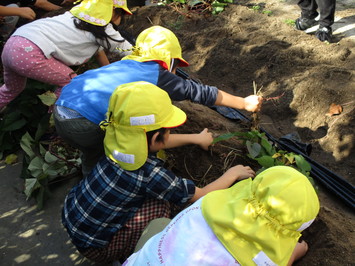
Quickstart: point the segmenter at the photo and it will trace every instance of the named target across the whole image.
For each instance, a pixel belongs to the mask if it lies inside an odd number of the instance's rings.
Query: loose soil
[[[354,158],[355,32],[345,27],[355,23],[355,5],[347,0],[339,1],[336,16],[340,17],[335,26],[335,42],[330,44],[319,42],[313,35],[298,31],[286,23],[287,19],[296,19],[299,12],[294,1],[266,0],[262,3],[242,0],[237,4],[229,5],[224,12],[216,16],[201,15],[196,12],[160,6],[133,7],[134,15],[126,19],[123,27],[135,37],[143,30],[153,25],[160,25],[171,29],[179,38],[183,51],[183,57],[190,63],[190,67],[182,69],[192,78],[239,96],[253,95],[253,81],[264,98],[274,97],[279,99],[265,101],[259,116],[259,125],[276,138],[295,132],[300,135],[302,142],[312,144],[311,158],[344,178],[347,182],[354,184],[355,166],[353,162]],[[0,229],[5,244],[1,246],[0,259],[7,265],[54,265],[58,264],[91,265],[80,258],[68,240],[65,231],[60,226],[60,206],[73,181],[65,189],[54,191],[52,199],[41,213],[34,211],[33,202],[26,203],[21,187],[14,178],[20,172],[13,173],[14,168],[7,166],[0,174],[12,173],[2,187],[1,198],[3,202]],[[321,205],[319,216],[309,229],[304,232],[303,237],[309,244],[309,253],[295,265],[353,265],[354,252],[354,211],[316,181]],[[256,171],[259,167],[246,156],[246,152],[241,142],[235,138],[215,144],[208,152],[192,145],[167,152],[169,167],[183,177],[192,179],[199,185],[203,185],[218,177],[231,166],[238,164],[251,165]],[[195,133],[207,128],[216,136],[224,133],[249,130],[250,124],[227,119],[209,107],[187,102],[175,103],[189,115],[187,123],[175,130],[180,133]],[[326,116],[332,103],[341,105],[343,109],[340,115]],[[262,11],[272,11],[272,13],[252,10],[255,5],[260,5]],[[33,232],[31,237],[25,237],[23,232]],[[250,113],[242,112],[250,118]]]
[[[234,95],[245,96],[253,94],[253,81],[264,98],[274,97],[279,99],[264,102],[260,115],[259,126],[276,138],[295,132],[300,135],[302,142],[311,144],[313,149],[310,157],[354,185],[354,154],[355,58],[355,42],[352,36],[345,38],[344,33],[334,34],[335,43],[321,43],[314,35],[298,31],[286,23],[286,19],[296,19],[297,15],[287,14],[288,5],[282,2],[269,0],[259,4],[263,10],[272,10],[271,16],[251,9],[258,3],[245,0],[229,6],[225,11],[217,16],[205,16],[190,11],[160,6],[147,6],[134,9],[134,14],[126,22],[126,30],[136,37],[144,29],[153,25],[159,25],[169,28],[177,35],[183,49],[183,57],[190,63],[190,67],[182,69],[192,77],[206,84],[213,85]],[[314,223],[303,235],[310,247],[308,254],[296,265],[353,265],[354,227],[353,211],[317,182],[321,207],[319,216]],[[173,170],[181,176],[195,180],[197,184],[203,185],[219,176],[229,167],[236,164],[248,164],[258,169],[257,165],[246,157],[246,152],[240,142],[235,139],[215,144],[208,153],[196,147],[184,147],[168,153],[169,161]],[[198,132],[207,127],[217,136],[224,133],[247,130],[250,125],[230,120],[204,106],[187,102],[175,103],[188,113],[188,122],[177,130],[180,133]],[[340,115],[326,116],[332,103],[341,105],[344,109]],[[349,18],[355,14],[355,5],[350,8],[338,8],[337,14]],[[250,113],[242,112],[249,117]]]

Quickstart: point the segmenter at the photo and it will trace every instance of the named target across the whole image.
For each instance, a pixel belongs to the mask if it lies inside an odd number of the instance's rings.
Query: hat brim
[[[169,119],[169,120],[163,123],[162,126],[164,128],[174,128],[179,126],[185,123],[187,119],[187,117],[186,113],[179,108],[175,106],[172,106],[173,112],[172,110],[172,114]]]
[[[189,63],[185,60],[182,58],[178,58],[180,62],[179,61],[178,67],[188,67],[189,65]]]
[[[121,8],[129,15],[133,15],[133,13],[126,7],[119,7]]]

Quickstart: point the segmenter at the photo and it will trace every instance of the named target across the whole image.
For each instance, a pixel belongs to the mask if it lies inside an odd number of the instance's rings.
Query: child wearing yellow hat
[[[319,212],[319,203],[317,195],[308,178],[293,168],[285,166],[274,166],[260,173],[254,179],[250,178],[240,181],[230,188],[209,193],[181,212],[159,233],[148,240],[142,248],[131,256],[123,265],[127,266],[132,265],[218,265],[222,266],[233,265],[251,266],[256,265],[264,266],[289,265],[306,254],[308,247],[306,241],[298,242],[303,230],[310,226]]]
[[[102,145],[104,135],[99,128],[99,123],[104,119],[107,111],[109,99],[116,87],[122,84],[138,81],[145,81],[156,85],[167,92],[173,101],[189,100],[208,106],[222,105],[254,112],[259,110],[261,105],[261,97],[254,95],[243,98],[226,93],[213,86],[204,85],[191,80],[187,80],[175,75],[176,68],[189,65],[187,61],[182,57],[182,51],[179,41],[173,32],[166,28],[159,26],[153,26],[140,33],[137,39],[136,45],[132,54],[125,57],[121,60],[95,70],[90,70],[78,76],[65,86],[60,97],[57,101],[54,110],[54,116],[56,128],[59,135],[70,144],[82,151],[82,167],[84,177],[92,169],[104,152]]]
[[[106,129],[104,143],[106,156],[101,159],[87,176],[69,192],[64,203],[62,221],[73,243],[82,255],[96,262],[109,262],[115,260],[123,260],[131,254],[143,230],[152,219],[163,217],[170,218],[170,208],[169,203],[180,205],[195,201],[210,191],[227,188],[237,180],[254,177],[255,173],[250,167],[239,165],[231,168],[218,179],[202,188],[196,187],[193,181],[179,177],[163,166],[163,162],[156,157],[155,153],[166,146],[175,147],[184,142],[189,142],[189,135],[182,135],[178,141],[170,136],[170,129],[183,124],[186,120],[186,114],[178,108],[173,106],[167,92],[150,83],[141,81],[124,84],[118,87],[111,97],[106,120],[101,125]],[[213,138],[209,133],[201,136],[211,143]]]
[[[26,85],[27,78],[33,79],[58,86],[56,93],[59,96],[61,88],[65,85],[69,83],[72,78],[76,76],[70,66],[83,64],[89,60],[93,55],[98,54],[103,55],[102,48],[112,52],[116,52],[123,56],[130,54],[130,52],[121,52],[117,48],[121,48],[126,50],[131,48],[131,44],[123,38],[119,32],[114,29],[114,23],[119,24],[121,16],[120,10],[124,10],[127,13],[131,14],[128,8],[125,0],[118,1],[112,0],[84,0],[69,11],[57,16],[47,18],[39,19],[24,25],[16,30],[7,41],[3,49],[2,58],[4,73],[4,84],[0,88],[0,109],[2,109],[22,92]],[[103,64],[108,63],[107,60],[103,60]]]

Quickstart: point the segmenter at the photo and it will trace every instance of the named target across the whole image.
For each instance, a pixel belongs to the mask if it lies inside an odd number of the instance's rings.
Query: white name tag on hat
[[[278,266],[262,251],[260,251],[253,259],[256,265],[261,266]]]
[[[130,117],[130,122],[131,126],[135,126],[150,125],[155,124],[155,115],[153,114],[151,115],[142,116],[136,117]]]
[[[132,154],[126,154],[119,152],[116,150],[114,150],[112,156],[118,161],[131,164],[134,164],[135,158],[136,157]]]

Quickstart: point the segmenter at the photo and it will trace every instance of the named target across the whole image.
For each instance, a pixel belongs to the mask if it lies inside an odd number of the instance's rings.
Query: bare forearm
[[[164,148],[166,149],[178,147],[185,145],[196,144],[198,144],[199,136],[199,134],[170,134],[168,141],[165,142]]]
[[[98,51],[96,55],[96,59],[98,62],[100,66],[104,66],[110,64],[109,60],[104,50],[99,50],[101,51]]]
[[[52,3],[47,1],[48,0],[37,0],[35,4],[35,6],[46,11],[52,11],[60,9],[61,7]]]
[[[21,9],[18,7],[10,7],[0,6],[0,16],[20,16],[21,14]]]
[[[189,201],[193,202],[197,200],[208,193],[212,191],[223,189],[225,189],[229,187],[236,181],[255,176],[255,172],[248,166],[238,165],[229,169],[220,177],[214,181],[202,188],[196,188],[194,197]]]
[[[231,107],[237,109],[245,109],[245,107],[244,98],[232,95],[226,92],[219,90],[218,89],[218,93],[215,105]]]

